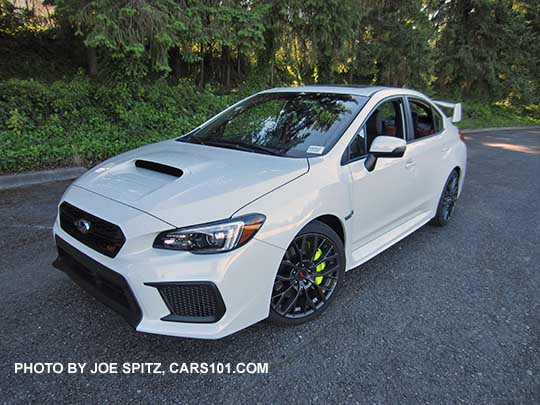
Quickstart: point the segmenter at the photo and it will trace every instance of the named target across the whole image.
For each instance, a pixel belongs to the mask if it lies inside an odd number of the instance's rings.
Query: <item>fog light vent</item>
[[[157,288],[166,305],[171,313],[161,320],[170,321],[196,323],[210,323],[217,322],[223,315],[225,311],[225,307],[221,296],[215,284],[208,282],[180,282],[176,283],[147,283],[147,285]]]

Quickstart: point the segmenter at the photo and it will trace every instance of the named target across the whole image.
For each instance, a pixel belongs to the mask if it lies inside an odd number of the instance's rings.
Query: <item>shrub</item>
[[[536,125],[540,124],[540,114],[536,113],[538,106],[522,106],[516,107],[507,102],[471,101],[466,101],[463,105],[463,121],[458,124],[461,128],[503,127],[525,125]]]
[[[186,82],[172,86],[163,80],[151,84],[117,83],[112,85],[93,82],[83,78],[76,78],[70,81],[59,81],[47,84],[31,80],[12,80],[0,82],[0,144],[2,151],[0,162],[0,172],[14,172],[79,164],[89,165],[135,147],[184,134],[233,102],[239,96],[219,96],[210,91],[199,91]]]
[[[232,95],[219,95],[212,89],[200,91],[188,82],[183,82],[173,85],[164,80],[148,83],[132,83],[128,82],[102,83],[81,77],[70,80],[57,81],[49,84],[33,80],[17,80],[0,81],[0,145],[2,152],[0,160],[0,173],[6,173],[74,165],[89,165],[127,150],[149,143],[180,136],[195,127],[239,98],[257,90],[258,83],[246,83]],[[516,107],[508,103],[470,101],[463,104],[464,121],[459,125],[463,128],[540,124],[540,107],[536,105]]]

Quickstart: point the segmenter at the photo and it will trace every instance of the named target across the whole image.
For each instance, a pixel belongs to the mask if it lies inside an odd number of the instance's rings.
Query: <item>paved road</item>
[[[50,266],[55,256],[50,229],[58,200],[68,183],[58,183],[0,193],[0,310],[0,401],[147,401],[174,400],[194,402],[328,402],[511,402],[540,403],[540,130],[469,135],[469,171],[465,190],[452,223],[444,229],[425,227],[345,277],[346,285],[331,308],[317,321],[292,328],[276,327],[264,322],[221,341],[198,341],[134,333],[121,318],[77,288],[67,277]],[[14,373],[14,362],[48,362],[162,362],[165,368],[172,362],[269,362],[268,375],[23,375]]]

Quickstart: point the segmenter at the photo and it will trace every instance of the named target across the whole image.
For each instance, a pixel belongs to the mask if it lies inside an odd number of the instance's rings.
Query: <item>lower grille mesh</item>
[[[204,323],[210,323],[218,321],[223,315],[225,311],[224,303],[217,288],[213,283],[186,282],[184,283],[162,283],[148,284],[157,288],[168,308],[171,314],[162,320],[167,320],[183,322]]]

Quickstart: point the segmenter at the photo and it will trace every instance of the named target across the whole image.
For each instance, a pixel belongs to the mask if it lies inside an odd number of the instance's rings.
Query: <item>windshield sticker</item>
[[[308,147],[307,152],[308,153],[317,154],[319,155],[323,153],[324,151],[324,146],[320,146],[312,145]]]

